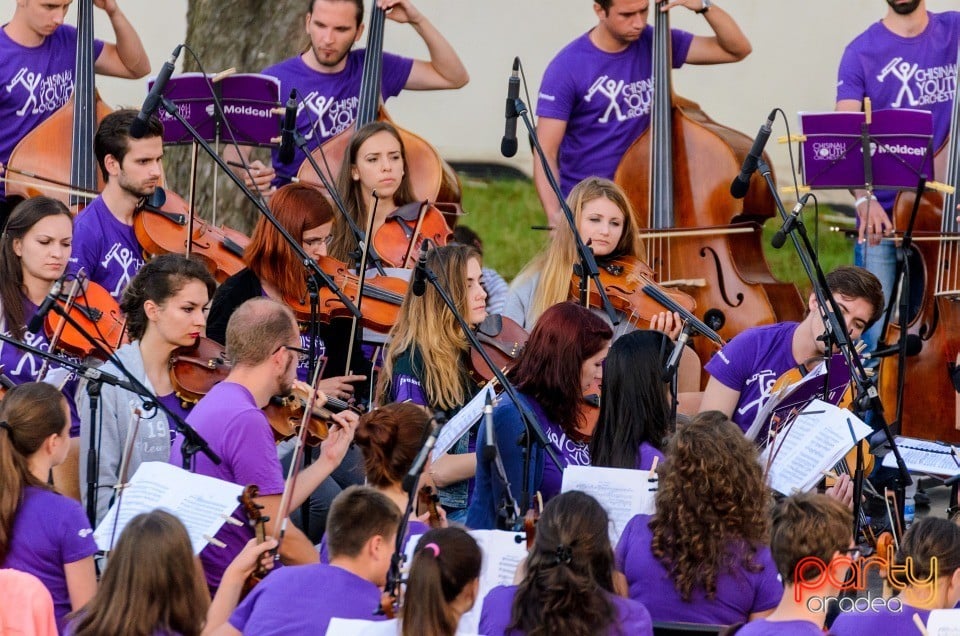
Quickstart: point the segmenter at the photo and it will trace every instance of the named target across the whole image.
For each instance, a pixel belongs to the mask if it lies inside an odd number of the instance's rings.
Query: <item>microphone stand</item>
[[[534,415],[501,370],[491,359],[486,351],[481,345],[474,331],[456,309],[456,306],[449,294],[439,282],[437,277],[430,267],[425,265],[423,269],[427,281],[432,285],[447,307],[458,321],[471,347],[478,352],[506,393],[516,406],[526,426],[525,441],[526,448],[524,458],[524,488],[520,502],[525,510],[530,505],[533,488],[530,470],[533,440],[540,445],[559,470],[563,471],[563,466]]]
[[[176,105],[164,96],[160,101],[164,110],[181,124],[225,174],[236,184],[249,200],[272,225],[295,252],[308,273],[322,282],[324,286],[331,290],[351,313],[359,319],[360,313],[356,306],[343,292],[336,284],[305,251],[300,243],[295,240],[270,211],[266,205],[245,186],[242,179],[231,171],[228,165],[207,142],[180,113]]]
[[[511,486],[498,448],[495,439],[495,435],[492,425],[489,429],[489,437],[483,452],[483,459],[493,464],[496,477],[502,485],[504,490],[502,501],[498,508],[498,517],[501,521],[502,527],[506,529],[512,529],[516,527],[520,518],[520,509],[511,491]]]
[[[797,210],[795,223],[789,228],[786,223],[788,217],[776,187],[769,164],[761,158],[758,164],[758,170],[764,178],[776,203],[779,214],[784,221],[784,233],[788,232],[814,291],[825,329],[824,341],[827,361],[831,358],[834,344],[843,356],[856,388],[854,408],[859,411],[871,411],[881,427],[895,457],[902,482],[905,486],[911,484],[912,480],[886,421],[875,382],[866,375],[860,359],[851,340],[840,310],[830,290],[805,227]],[[859,537],[861,501],[854,500],[854,537]],[[855,483],[859,475],[859,483],[854,484],[855,492],[862,489],[862,466],[858,466],[855,475]]]
[[[525,104],[518,98],[507,100],[507,117],[519,117],[524,123],[550,185],[560,204],[561,209],[573,235],[580,262],[578,275],[580,279],[580,302],[583,306],[587,306],[588,294],[587,295],[588,280],[592,279],[601,300],[602,309],[607,315],[613,325],[619,324],[620,320],[610,301],[600,280],[598,267],[592,251],[584,244],[577,227],[573,214],[562,195],[560,187],[548,163]]]

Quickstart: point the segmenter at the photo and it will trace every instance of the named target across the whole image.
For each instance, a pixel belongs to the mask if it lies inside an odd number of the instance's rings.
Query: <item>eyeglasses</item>
[[[279,345],[271,355],[277,354],[276,353],[283,349],[293,352],[297,355],[299,363],[306,363],[309,359],[309,350],[299,347],[287,345]]]
[[[309,239],[303,241],[304,246],[308,248],[317,247],[320,243],[328,247],[330,246],[333,240],[332,233],[324,237],[318,237]]]

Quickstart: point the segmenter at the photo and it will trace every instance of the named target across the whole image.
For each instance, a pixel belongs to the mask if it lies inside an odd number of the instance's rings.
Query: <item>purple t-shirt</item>
[[[531,399],[530,404],[539,422],[543,422],[543,431],[564,467],[569,466],[590,466],[590,454],[589,443],[580,442],[568,437],[561,427],[548,418],[540,405],[535,401]],[[562,478],[562,470],[558,468],[554,462],[548,458],[544,463],[543,476],[539,489],[545,501],[548,501],[561,492]]]
[[[499,586],[492,589],[484,599],[479,624],[479,633],[493,635],[507,634],[518,635],[523,633],[517,630],[506,631],[511,621],[512,605],[518,586]],[[632,636],[653,635],[651,616],[644,605],[633,600],[611,595],[611,599],[617,611],[617,619],[608,634],[628,634]]]
[[[67,102],[73,91],[75,79],[75,62],[77,42],[76,28],[68,25],[61,25],[37,47],[22,46],[9,38],[4,30],[0,28],[0,77],[5,78],[4,90],[0,90],[0,117],[4,123],[4,133],[0,139],[0,163],[6,164],[18,142]],[[100,56],[104,45],[102,41],[94,40],[94,59]],[[5,184],[0,181],[0,200],[5,192]]]
[[[567,125],[559,150],[558,162],[561,188],[565,196],[581,180],[590,176],[613,177],[621,158],[628,148],[649,126],[653,92],[652,63],[653,27],[648,25],[639,39],[619,53],[608,53],[597,48],[586,33],[562,49],[546,68],[537,102],[537,116],[566,121]],[[692,33],[672,29],[671,34],[673,67],[678,68],[684,64],[693,38]]]
[[[194,457],[194,472],[244,486],[254,484],[258,486],[260,496],[282,494],[284,481],[271,427],[263,411],[258,408],[251,393],[242,385],[225,381],[219,383],[194,406],[186,420],[220,457],[223,462],[217,467],[205,454],[197,453]],[[224,570],[254,535],[239,505],[232,515],[244,525],[224,524],[214,537],[226,544],[225,549],[209,544],[200,554],[207,580],[211,588],[218,587]],[[171,449],[170,462],[180,467],[182,460],[181,449],[184,436],[178,436]]]
[[[665,458],[665,454],[646,441],[642,442],[638,450],[635,468],[638,470],[649,470],[653,464],[654,458],[658,458],[658,463],[662,463]]]
[[[953,11],[941,13],[928,12],[929,22],[922,33],[914,37],[902,37],[893,33],[880,21],[873,24],[856,38],[846,47],[839,66],[837,86],[837,100],[861,100],[870,96],[873,109],[906,108],[925,110],[933,113],[934,131],[934,151],[947,139],[956,89],[957,63],[957,44],[960,39],[960,12]],[[896,192],[892,191],[878,191],[876,195],[887,211],[892,207]]]
[[[835,636],[875,636],[879,634],[908,634],[919,633],[913,621],[913,615],[917,614],[925,625],[929,617],[930,610],[919,609],[901,603],[899,611],[892,611],[886,606],[879,607],[877,611],[867,611],[841,612],[831,627],[830,632]],[[895,599],[889,599],[887,603],[896,606]]]
[[[42,357],[22,350],[8,343],[0,341],[0,363],[3,367],[3,373],[16,385],[36,381],[44,362]],[[79,380],[75,374],[62,368],[56,363],[51,362],[48,367],[48,372],[45,381],[59,386],[65,377],[69,377],[61,391],[67,399],[71,415],[71,437],[77,437],[79,433],[79,418],[73,397],[79,385]],[[42,327],[35,335],[25,330],[21,340],[26,344],[44,351],[49,351],[49,340]],[[38,307],[25,297],[23,298],[24,323],[28,324],[38,311]],[[13,337],[13,335],[1,319],[4,335]],[[75,362],[79,362],[76,356],[65,356]]]
[[[325,634],[331,618],[382,620],[386,617],[376,615],[375,611],[379,608],[381,591],[376,585],[340,567],[321,564],[312,564],[282,568],[273,572],[256,586],[230,617],[229,624],[243,633],[261,636],[279,635],[288,636]],[[289,611],[291,601],[297,599],[309,600],[309,607],[304,606],[301,611]]]
[[[62,630],[65,616],[72,610],[63,566],[95,555],[97,548],[89,522],[80,504],[73,499],[45,489],[28,486],[14,520],[9,551],[1,567],[14,569],[32,574],[41,580],[51,593],[58,625]]]
[[[158,396],[158,400],[173,413],[186,421],[189,411],[183,407],[183,403],[177,396],[175,392],[162,396]],[[176,439],[177,435],[176,426],[174,422],[168,420],[169,435],[171,443]]]
[[[754,421],[758,411],[766,401],[775,382],[781,375],[798,364],[792,352],[792,338],[799,323],[793,322],[784,322],[775,324],[759,326],[742,332],[732,339],[703,368],[727,388],[740,391],[740,396],[731,418],[737,424],[746,432]]]
[[[308,143],[308,148],[313,148],[349,128],[355,121],[359,104],[359,94],[366,49],[355,49],[348,54],[345,68],[337,73],[320,73],[307,66],[299,56],[291,58],[264,69],[261,73],[280,79],[281,100],[286,100],[292,89],[298,90],[300,101],[296,125],[298,131]],[[413,66],[413,60],[384,52],[382,59],[381,93],[384,101],[399,94],[406,84]],[[275,147],[272,151],[272,164],[278,175],[273,184],[279,186],[289,182],[305,159],[305,155],[297,147],[292,162],[285,165],[278,162],[279,149]]]
[[[760,619],[747,623],[736,632],[737,636],[823,636],[826,632],[812,622],[803,620],[779,621],[771,621],[764,619]],[[878,633],[896,633],[883,630]]]
[[[78,214],[74,223],[73,246],[68,270],[73,274],[83,267],[89,279],[105,288],[115,299],[119,300],[125,287],[144,264],[143,249],[137,239],[133,226],[126,225],[112,214],[101,197],[97,197]]]
[[[768,546],[758,546],[754,561],[763,568],[758,572],[750,572],[740,563],[745,546],[731,546],[727,554],[727,565],[721,568],[717,581],[717,593],[715,599],[709,600],[702,589],[694,589],[689,602],[682,600],[666,568],[651,552],[652,532],[649,527],[650,515],[637,515],[629,521],[616,548],[616,561],[618,569],[625,574],[629,585],[629,597],[644,603],[655,621],[679,621],[706,624],[720,624],[727,625],[747,620],[751,614],[772,609],[778,605],[783,593],[783,588]]]

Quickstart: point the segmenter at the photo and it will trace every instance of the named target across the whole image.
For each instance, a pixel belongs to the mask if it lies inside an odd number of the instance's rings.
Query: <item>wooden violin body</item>
[[[156,193],[143,201],[134,217],[134,231],[140,244],[149,256],[167,253],[187,254],[203,262],[211,273],[220,283],[247,267],[242,258],[244,250],[249,243],[249,238],[241,232],[225,227],[216,227],[194,215],[191,234],[190,229],[190,211],[188,203],[178,195],[158,187]]]
[[[443,215],[435,206],[423,201],[404,205],[387,217],[382,225],[373,235],[372,245],[383,261],[393,267],[412,268],[416,265],[424,241],[428,239],[433,246],[446,245],[453,235]]]
[[[81,358],[92,356],[103,359],[104,355],[94,344],[90,342],[85,334],[93,336],[98,343],[111,353],[125,341],[125,319],[122,314],[118,303],[105,288],[91,281],[86,281],[85,286],[71,301],[62,294],[58,304],[69,312],[70,317],[78,324],[82,332],[60,316],[57,312],[48,312],[44,320],[45,331],[50,338],[58,334],[56,347]]]

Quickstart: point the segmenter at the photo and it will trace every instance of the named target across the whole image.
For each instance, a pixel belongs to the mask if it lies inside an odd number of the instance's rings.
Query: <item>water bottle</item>
[[[915,515],[915,494],[917,490],[917,484],[915,480],[910,485],[905,488],[904,505],[904,519],[905,527],[909,527],[913,522]]]

